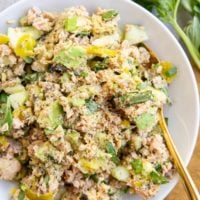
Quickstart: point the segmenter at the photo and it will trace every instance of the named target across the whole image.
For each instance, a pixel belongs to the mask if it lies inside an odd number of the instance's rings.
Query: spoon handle
[[[184,165],[182,160],[173,141],[166,124],[163,112],[163,108],[162,108],[160,109],[159,110],[159,123],[161,128],[163,132],[163,136],[167,145],[169,151],[172,157],[177,170],[179,174],[184,182],[186,189],[191,200],[200,200],[200,195],[187,169]]]

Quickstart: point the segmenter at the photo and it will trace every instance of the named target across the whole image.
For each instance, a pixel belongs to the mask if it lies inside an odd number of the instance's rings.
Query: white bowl
[[[178,76],[177,78],[170,87],[170,95],[174,104],[166,109],[166,114],[169,118],[169,128],[176,145],[186,165],[188,164],[193,152],[197,138],[199,125],[199,99],[196,81],[190,64],[182,48],[174,37],[162,23],[151,14],[141,7],[134,3],[128,0],[58,0],[54,1],[46,0],[22,0],[3,11],[0,15],[0,31],[5,32],[8,27],[5,21],[12,19],[19,19],[19,17],[26,13],[27,9],[33,6],[36,6],[42,9],[53,11],[61,11],[66,7],[79,5],[83,5],[91,11],[94,11],[97,7],[112,8],[119,11],[121,18],[121,26],[127,23],[140,24],[146,27],[150,39],[147,43],[148,46],[153,49],[160,59],[172,61],[178,68]],[[161,188],[157,195],[151,199],[158,200],[164,199],[176,184],[178,179],[176,177]],[[4,181],[0,181],[0,196],[2,200],[9,200],[9,189],[13,187],[13,184]],[[129,199],[133,199],[133,195],[126,198]],[[139,198],[134,196],[134,200]]]

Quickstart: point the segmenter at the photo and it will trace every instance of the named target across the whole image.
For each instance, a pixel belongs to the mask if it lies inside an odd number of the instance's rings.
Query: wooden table
[[[200,192],[200,133],[199,135],[196,147],[192,158],[188,168],[189,168],[189,171],[199,190]],[[173,190],[168,196],[166,199],[167,200],[189,200],[188,196],[187,198],[187,192],[186,194],[185,189],[183,184],[180,180],[179,182],[175,188]],[[194,67],[193,67],[197,81],[199,90],[199,94],[200,92],[200,70],[198,70]]]
[[[189,170],[193,178],[199,189],[200,191],[200,137],[199,137],[197,145],[191,161],[189,165]],[[173,190],[166,199],[167,200],[188,200],[188,198],[183,185],[180,180],[179,182],[175,188]],[[1,10],[13,3],[18,1],[20,0],[0,0],[0,10]],[[194,68],[194,69],[198,84],[198,88],[200,88],[200,71],[196,70],[196,68]]]

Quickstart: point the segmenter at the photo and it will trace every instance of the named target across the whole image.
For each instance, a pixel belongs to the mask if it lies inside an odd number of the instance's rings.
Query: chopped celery
[[[130,44],[136,44],[146,41],[148,38],[147,34],[144,28],[144,27],[133,25],[126,25],[125,36],[125,38],[124,39],[129,41]]]
[[[107,10],[109,11],[105,11],[102,15],[102,19],[107,22],[108,21],[112,20],[114,18],[118,15],[118,12],[115,10]]]
[[[24,86],[22,84],[18,83],[18,84],[12,86],[6,87],[3,88],[4,91],[8,94],[14,94],[20,92],[24,92],[25,90]]]
[[[126,180],[127,182],[130,176],[129,172],[126,168],[122,166],[117,166],[119,167],[114,168],[111,173],[113,177],[120,181],[126,182]]]
[[[27,99],[28,96],[26,91],[22,91],[22,92],[15,93],[10,95],[9,98],[11,105],[13,108],[13,109],[17,109],[23,105]]]
[[[25,192],[22,190],[21,189],[18,196],[18,200],[25,200]]]
[[[112,160],[117,166],[120,162],[120,161],[119,157],[118,157],[115,149],[112,143],[111,142],[107,142],[106,145],[106,151],[110,154],[112,155]]]
[[[149,162],[145,160],[143,160],[143,168],[142,173],[144,176],[148,176],[154,169],[152,164]]]
[[[136,159],[132,161],[131,164],[133,169],[135,173],[136,174],[140,174],[142,172],[143,168],[143,164],[141,159]]]

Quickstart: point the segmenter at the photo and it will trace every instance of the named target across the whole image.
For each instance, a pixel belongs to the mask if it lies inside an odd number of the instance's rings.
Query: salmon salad
[[[173,81],[177,74],[177,69],[170,61],[161,61],[144,43],[149,40],[148,32],[143,26],[135,24],[120,24],[120,14],[117,10],[111,9],[98,8],[91,13],[84,6],[68,7],[62,12],[47,12],[35,7],[31,8],[20,19],[17,27],[10,26],[6,34],[0,34],[0,179],[17,182],[18,186],[10,191],[12,200],[118,200],[125,199],[127,194],[138,195],[143,199],[149,199],[158,192],[162,184],[168,183],[176,171],[162,134],[162,129],[159,124],[158,110],[166,104],[172,104],[168,91],[169,84]]]

